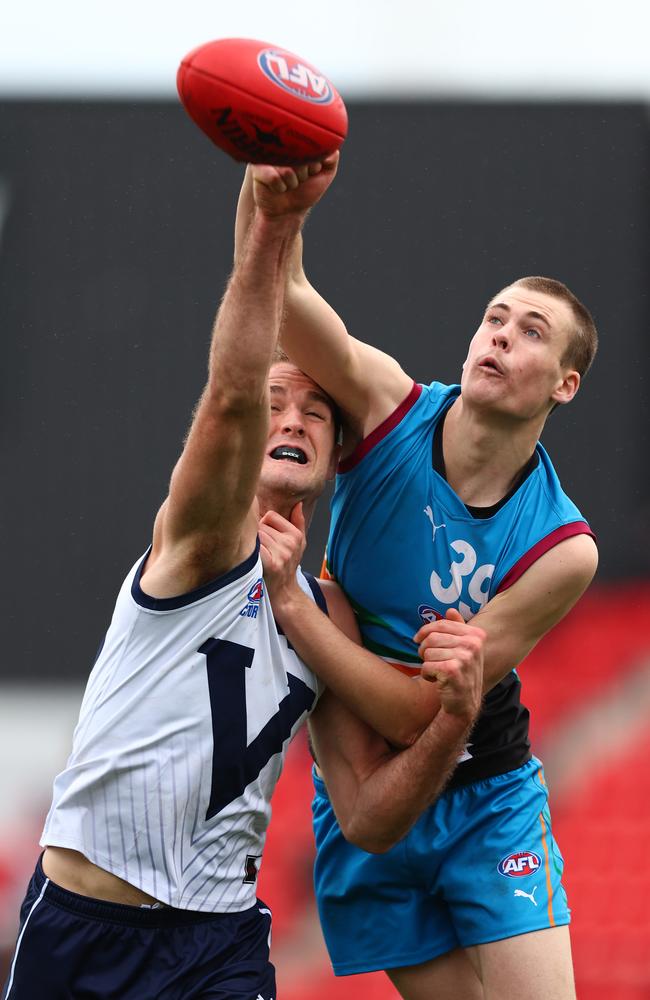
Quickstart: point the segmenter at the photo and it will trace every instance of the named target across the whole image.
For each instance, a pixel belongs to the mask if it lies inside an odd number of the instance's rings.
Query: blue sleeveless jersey
[[[534,561],[559,542],[575,534],[592,532],[578,509],[564,493],[545,449],[537,444],[538,463],[511,497],[489,517],[476,519],[432,464],[434,433],[439,420],[460,393],[460,385],[446,386],[435,382],[428,386],[416,385],[397,410],[340,463],[332,505],[332,515],[327,554],[327,572],[339,582],[356,611],[365,646],[407,673],[416,673],[420,663],[413,636],[423,624],[441,617],[453,606],[468,620],[494,595],[512,585]],[[527,735],[527,713],[519,701],[519,681],[514,671],[488,694],[483,713],[473,732],[466,763],[456,771],[456,781],[475,780],[519,765],[530,756]]]

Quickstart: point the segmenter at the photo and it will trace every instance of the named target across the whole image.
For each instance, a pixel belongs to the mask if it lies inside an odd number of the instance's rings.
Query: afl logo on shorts
[[[332,88],[326,78],[288,53],[277,51],[273,49],[264,49],[258,55],[258,65],[267,77],[286,92],[294,94],[297,98],[316,104],[326,105],[332,102],[334,96]]]
[[[540,857],[535,852],[516,852],[505,857],[498,863],[498,872],[504,876],[517,878],[535,874],[540,867],[541,863]]]

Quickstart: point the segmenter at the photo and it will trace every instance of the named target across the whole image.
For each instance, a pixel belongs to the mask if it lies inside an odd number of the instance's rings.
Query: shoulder
[[[557,472],[548,453],[539,441],[535,449],[539,459],[535,478],[543,487],[555,513],[563,522],[568,522],[574,519],[583,517],[581,511],[564,490]]]
[[[505,600],[509,603],[536,607],[540,613],[542,609],[561,611],[568,610],[589,585],[596,571],[598,563],[598,553],[593,537],[586,533],[579,533],[563,539],[539,556],[511,586],[501,591],[494,600]]]
[[[318,581],[326,601],[328,614],[333,623],[352,640],[359,644],[361,643],[360,632],[354,612],[342,589],[333,579],[322,579]]]
[[[375,462],[395,463],[396,453],[406,439],[411,439],[415,436],[428,434],[453,397],[459,395],[460,387],[456,385],[445,385],[436,381],[426,385],[410,380],[404,394],[389,411],[384,412],[380,421],[376,412],[366,425],[365,435],[361,440],[351,437],[346,442],[338,469],[338,473],[347,473],[358,468],[362,460],[372,452]],[[400,455],[398,465],[402,464]]]
[[[222,534],[213,529],[203,530],[199,527],[183,536],[177,536],[169,527],[169,512],[171,498],[167,497],[157,515],[154,525],[151,552],[144,567],[140,583],[150,597],[164,599],[186,594],[208,585],[219,578],[230,578],[229,574],[242,575],[242,567],[250,562],[251,552],[257,552],[257,511],[256,500],[238,530]]]
[[[598,553],[595,541],[592,535],[582,532],[563,539],[547,551],[531,569],[536,569],[540,582],[562,583],[570,588],[574,587],[582,592],[594,576],[598,563]]]

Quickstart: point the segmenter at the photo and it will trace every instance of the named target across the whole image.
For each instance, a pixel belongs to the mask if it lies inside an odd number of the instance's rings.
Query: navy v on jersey
[[[263,581],[259,545],[249,558],[217,580],[179,598],[153,599],[144,593],[139,583],[147,555],[132,568],[120,590],[113,618],[87,686],[69,760],[55,780],[53,800],[40,844],[75,849],[98,865],[168,905],[182,909],[221,912],[246,910],[255,903],[255,884],[271,810],[270,801],[291,738],[314,707],[321,690],[317,677],[302,663],[276,625]],[[298,572],[300,587],[327,610],[318,583]]]

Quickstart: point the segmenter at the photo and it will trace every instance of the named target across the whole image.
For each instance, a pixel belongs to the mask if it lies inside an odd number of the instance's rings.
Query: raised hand
[[[257,208],[264,214],[270,217],[306,212],[318,202],[332,182],[336,174],[340,155],[336,152],[322,160],[296,167],[288,167],[264,165],[249,165],[248,170],[253,180],[253,197]]]
[[[297,503],[292,510],[289,521],[275,511],[268,511],[260,520],[258,530],[260,541],[260,550],[264,571],[264,576],[275,615],[279,616],[285,602],[299,589],[296,580],[296,572],[303,554],[306,542],[302,503]]]
[[[481,628],[466,623],[456,609],[449,609],[444,618],[423,626],[414,637],[414,641],[419,644],[419,655],[423,661],[422,676],[426,679],[437,683],[442,707],[447,713],[472,720],[476,715],[481,705],[483,677],[483,650],[486,634]]]

